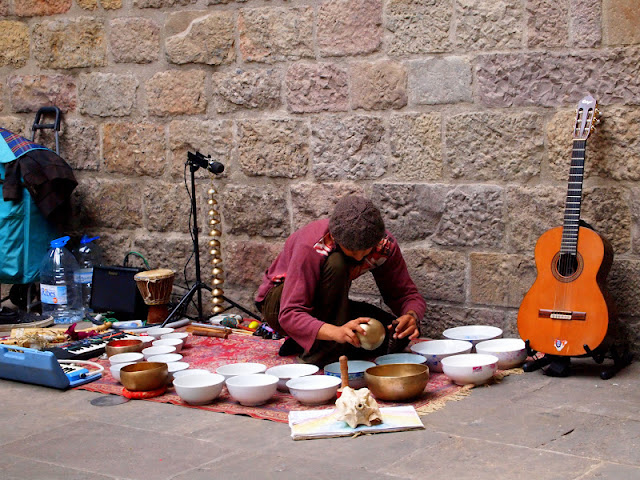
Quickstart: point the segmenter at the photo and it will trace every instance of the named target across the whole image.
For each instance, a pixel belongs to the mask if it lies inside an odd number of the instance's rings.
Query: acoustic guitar
[[[590,228],[585,227],[580,218],[585,159],[586,141],[598,122],[597,104],[593,97],[587,96],[579,102],[573,135],[573,145],[563,226],[554,228],[546,232],[539,238],[535,248],[537,278],[520,305],[517,321],[520,336],[533,350],[551,355],[566,356],[580,356],[588,354],[600,346],[607,335],[610,320],[615,314],[604,285],[613,259],[613,251],[608,241]]]

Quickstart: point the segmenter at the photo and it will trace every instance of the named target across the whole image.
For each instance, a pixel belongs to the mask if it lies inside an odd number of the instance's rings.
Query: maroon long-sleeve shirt
[[[329,231],[329,219],[322,219],[311,223],[292,234],[286,241],[282,251],[266,271],[256,297],[256,301],[261,302],[272,287],[284,281],[280,307],[279,320],[281,326],[289,335],[307,351],[312,347],[318,332],[324,322],[312,316],[313,302],[323,266],[329,255],[338,248]],[[351,280],[371,270],[384,301],[394,314],[399,316],[413,310],[419,318],[423,317],[426,307],[425,301],[419,293],[409,274],[399,246],[395,238],[387,231],[382,239],[360,265],[353,267],[351,273]]]

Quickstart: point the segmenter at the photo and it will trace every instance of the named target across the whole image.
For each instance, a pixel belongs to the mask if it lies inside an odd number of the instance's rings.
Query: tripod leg
[[[163,327],[170,322],[173,317],[176,313],[178,311],[186,304],[190,301],[195,292],[201,288],[201,284],[195,283],[188,292],[184,295],[180,301],[176,306],[168,315],[164,322],[162,323],[161,327]],[[201,314],[201,312],[198,313]]]
[[[262,320],[258,316],[239,304],[231,300],[225,296],[221,297],[228,303],[232,305],[233,307],[237,308],[253,318],[259,321]]]

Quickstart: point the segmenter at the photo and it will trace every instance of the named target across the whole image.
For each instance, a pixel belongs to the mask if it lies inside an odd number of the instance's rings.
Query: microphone
[[[219,174],[223,172],[225,167],[222,163],[212,160],[210,155],[206,156],[196,151],[195,154],[188,151],[188,158],[196,167],[205,168],[214,174]]]
[[[222,163],[209,159],[207,164],[209,164],[207,168],[210,172],[215,174],[219,174],[223,172],[225,167]]]

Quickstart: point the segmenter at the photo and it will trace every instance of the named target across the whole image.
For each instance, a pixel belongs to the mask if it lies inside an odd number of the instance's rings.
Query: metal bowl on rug
[[[140,340],[136,339],[124,339],[122,340],[112,340],[106,344],[105,349],[107,357],[122,353],[141,352],[144,347],[144,343]]]
[[[384,364],[368,368],[365,372],[366,385],[377,399],[391,401],[402,401],[414,398],[421,394],[424,390],[429,380],[429,367],[423,364]]]
[[[138,362],[121,368],[120,373],[120,381],[128,391],[150,391],[158,389],[166,385],[168,376],[168,367],[166,363],[154,362]]]

